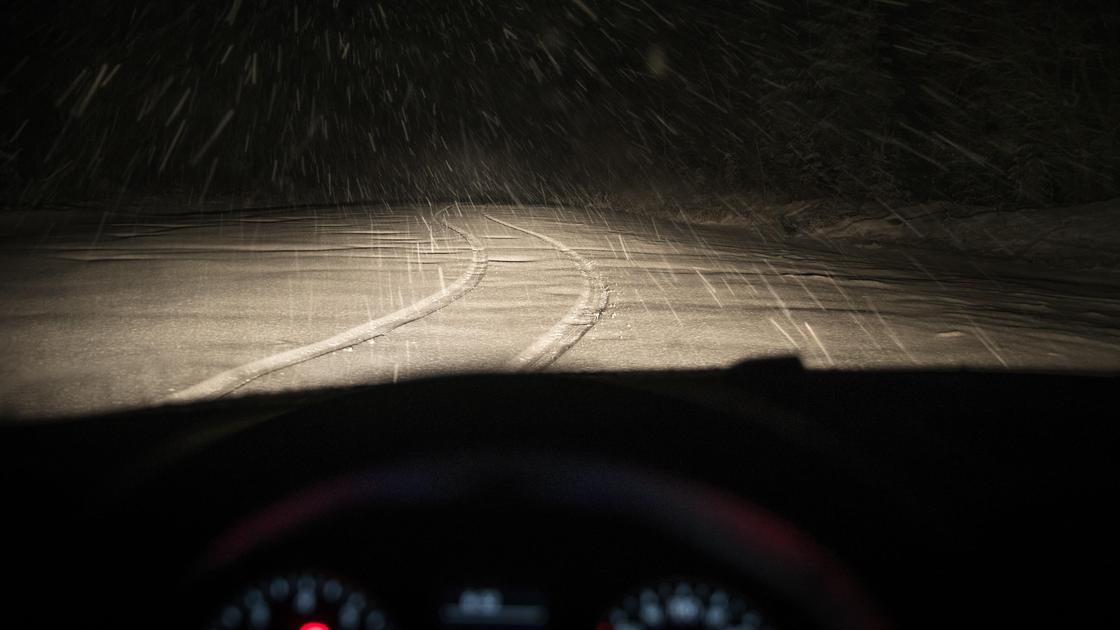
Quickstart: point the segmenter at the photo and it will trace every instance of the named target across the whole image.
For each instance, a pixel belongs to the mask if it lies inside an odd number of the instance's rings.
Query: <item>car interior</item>
[[[164,630],[890,630],[1120,628],[1120,5],[1120,1],[750,0],[3,0],[0,12],[0,629]]]
[[[1114,561],[1117,429],[1110,412],[1116,377],[972,372],[805,371],[796,358],[776,358],[710,371],[448,376],[391,385],[227,399],[78,420],[2,425],[1,445],[7,528],[5,543],[8,610],[46,627],[291,628],[766,628],[1006,627],[1093,619],[1109,607]]]

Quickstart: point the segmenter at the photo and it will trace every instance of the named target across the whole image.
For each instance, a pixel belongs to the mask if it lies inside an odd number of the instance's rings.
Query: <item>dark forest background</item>
[[[943,200],[977,204],[1040,206],[1070,204],[1117,196],[1120,171],[1120,3],[1110,0],[1071,3],[1030,0],[977,0],[973,2],[843,0],[666,2],[650,0],[474,1],[384,0],[380,2],[248,0],[182,2],[81,0],[9,0],[0,11],[0,187],[11,204],[89,198],[129,191],[281,195],[313,191],[323,197],[356,199],[443,196],[593,197],[629,189],[900,201]]]

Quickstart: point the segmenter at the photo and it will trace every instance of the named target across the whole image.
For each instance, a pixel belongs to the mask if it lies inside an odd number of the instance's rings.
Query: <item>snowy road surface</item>
[[[812,368],[957,367],[1096,370],[1120,368],[1120,274],[1064,272],[989,259],[903,250],[845,250],[837,243],[784,241],[750,229],[665,222],[641,216],[573,208],[453,205],[440,207],[329,206],[216,212],[45,210],[4,215],[0,259],[0,415],[23,418],[77,414],[222,395],[381,382],[464,371],[653,369],[719,367],[748,358],[796,353]]]

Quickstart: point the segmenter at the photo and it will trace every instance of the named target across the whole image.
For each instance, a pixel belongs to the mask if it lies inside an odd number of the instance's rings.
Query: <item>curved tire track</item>
[[[586,286],[578,299],[565,316],[548,331],[539,337],[508,364],[511,369],[522,371],[542,370],[555,361],[577,342],[598,320],[608,303],[608,290],[600,275],[596,272],[591,261],[559,241],[540,233],[511,224],[484,213],[486,218],[506,227],[529,235],[544,241],[567,256],[576,264],[585,280]]]
[[[392,313],[340,333],[326,339],[263,358],[232,368],[173,394],[164,400],[168,403],[178,403],[224,396],[260,377],[278,370],[385,335],[397,328],[436,312],[455,301],[476,287],[486,273],[488,258],[484,245],[470,233],[454,226],[443,219],[441,224],[460,235],[468,244],[473,252],[471,264],[456,281],[442,289]]]

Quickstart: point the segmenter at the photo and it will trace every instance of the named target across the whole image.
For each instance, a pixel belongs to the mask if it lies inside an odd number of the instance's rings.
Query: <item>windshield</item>
[[[0,416],[16,420],[63,417],[238,395],[310,390],[477,371],[713,369],[751,358],[796,355],[810,369],[954,369],[1115,371],[1120,365],[1120,144],[1120,9],[1116,3],[985,0],[969,3],[891,2],[443,1],[378,2],[14,0],[0,8]]]

